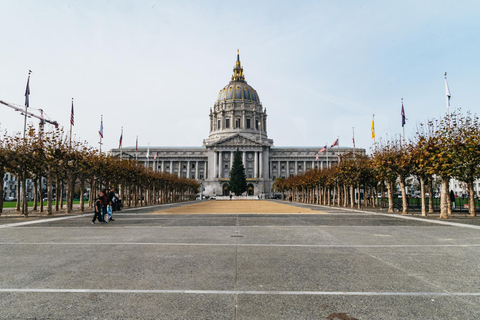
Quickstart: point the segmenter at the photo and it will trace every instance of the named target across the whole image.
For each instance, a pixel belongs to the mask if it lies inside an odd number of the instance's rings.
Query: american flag
[[[339,139],[337,138],[331,146],[332,149],[334,146],[339,146]]]
[[[123,134],[123,128],[121,134],[119,141],[119,148],[123,147],[122,146]]]
[[[325,146],[319,150],[318,153],[319,154],[325,151],[326,151],[327,146]]]
[[[154,156],[154,159],[155,161],[158,155],[158,152],[156,152]]]
[[[71,116],[70,122],[73,127],[74,125],[74,110],[73,99],[72,101]]]

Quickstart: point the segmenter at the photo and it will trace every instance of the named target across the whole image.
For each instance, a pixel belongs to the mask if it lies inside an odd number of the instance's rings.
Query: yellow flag
[[[371,132],[371,137],[372,139],[375,138],[375,130],[374,123],[374,119],[372,119]]]

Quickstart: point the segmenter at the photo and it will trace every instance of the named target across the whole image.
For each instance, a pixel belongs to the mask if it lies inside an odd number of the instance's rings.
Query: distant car
[[[14,197],[7,197],[6,196],[5,201],[15,201],[18,200]]]

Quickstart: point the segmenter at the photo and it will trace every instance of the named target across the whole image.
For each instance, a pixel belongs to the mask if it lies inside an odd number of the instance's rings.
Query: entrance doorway
[[[222,191],[223,196],[228,196],[229,194],[229,190],[228,185],[229,184],[225,183],[222,188],[223,192]]]
[[[254,186],[252,184],[248,184],[247,187],[247,193],[249,196],[253,196],[254,194]]]

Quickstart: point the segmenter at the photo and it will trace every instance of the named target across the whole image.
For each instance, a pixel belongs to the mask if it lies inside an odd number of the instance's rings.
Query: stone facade
[[[245,80],[238,52],[237,59],[234,66],[231,81],[219,92],[217,100],[210,110],[209,119],[209,136],[203,142],[203,147],[162,147],[136,148],[111,149],[112,155],[124,158],[135,158],[156,170],[173,173],[181,177],[197,179],[202,182],[204,189],[204,194],[209,196],[227,194],[226,187],[228,183],[230,170],[233,162],[233,154],[238,149],[241,153],[246,172],[248,193],[252,195],[268,197],[271,193],[272,184],[276,178],[299,174],[316,167],[325,168],[338,162],[339,155],[346,152],[352,151],[352,148],[330,148],[320,154],[315,160],[320,147],[274,147],[273,140],[267,137],[267,112],[261,103],[257,92]],[[358,149],[364,153],[365,149]]]

